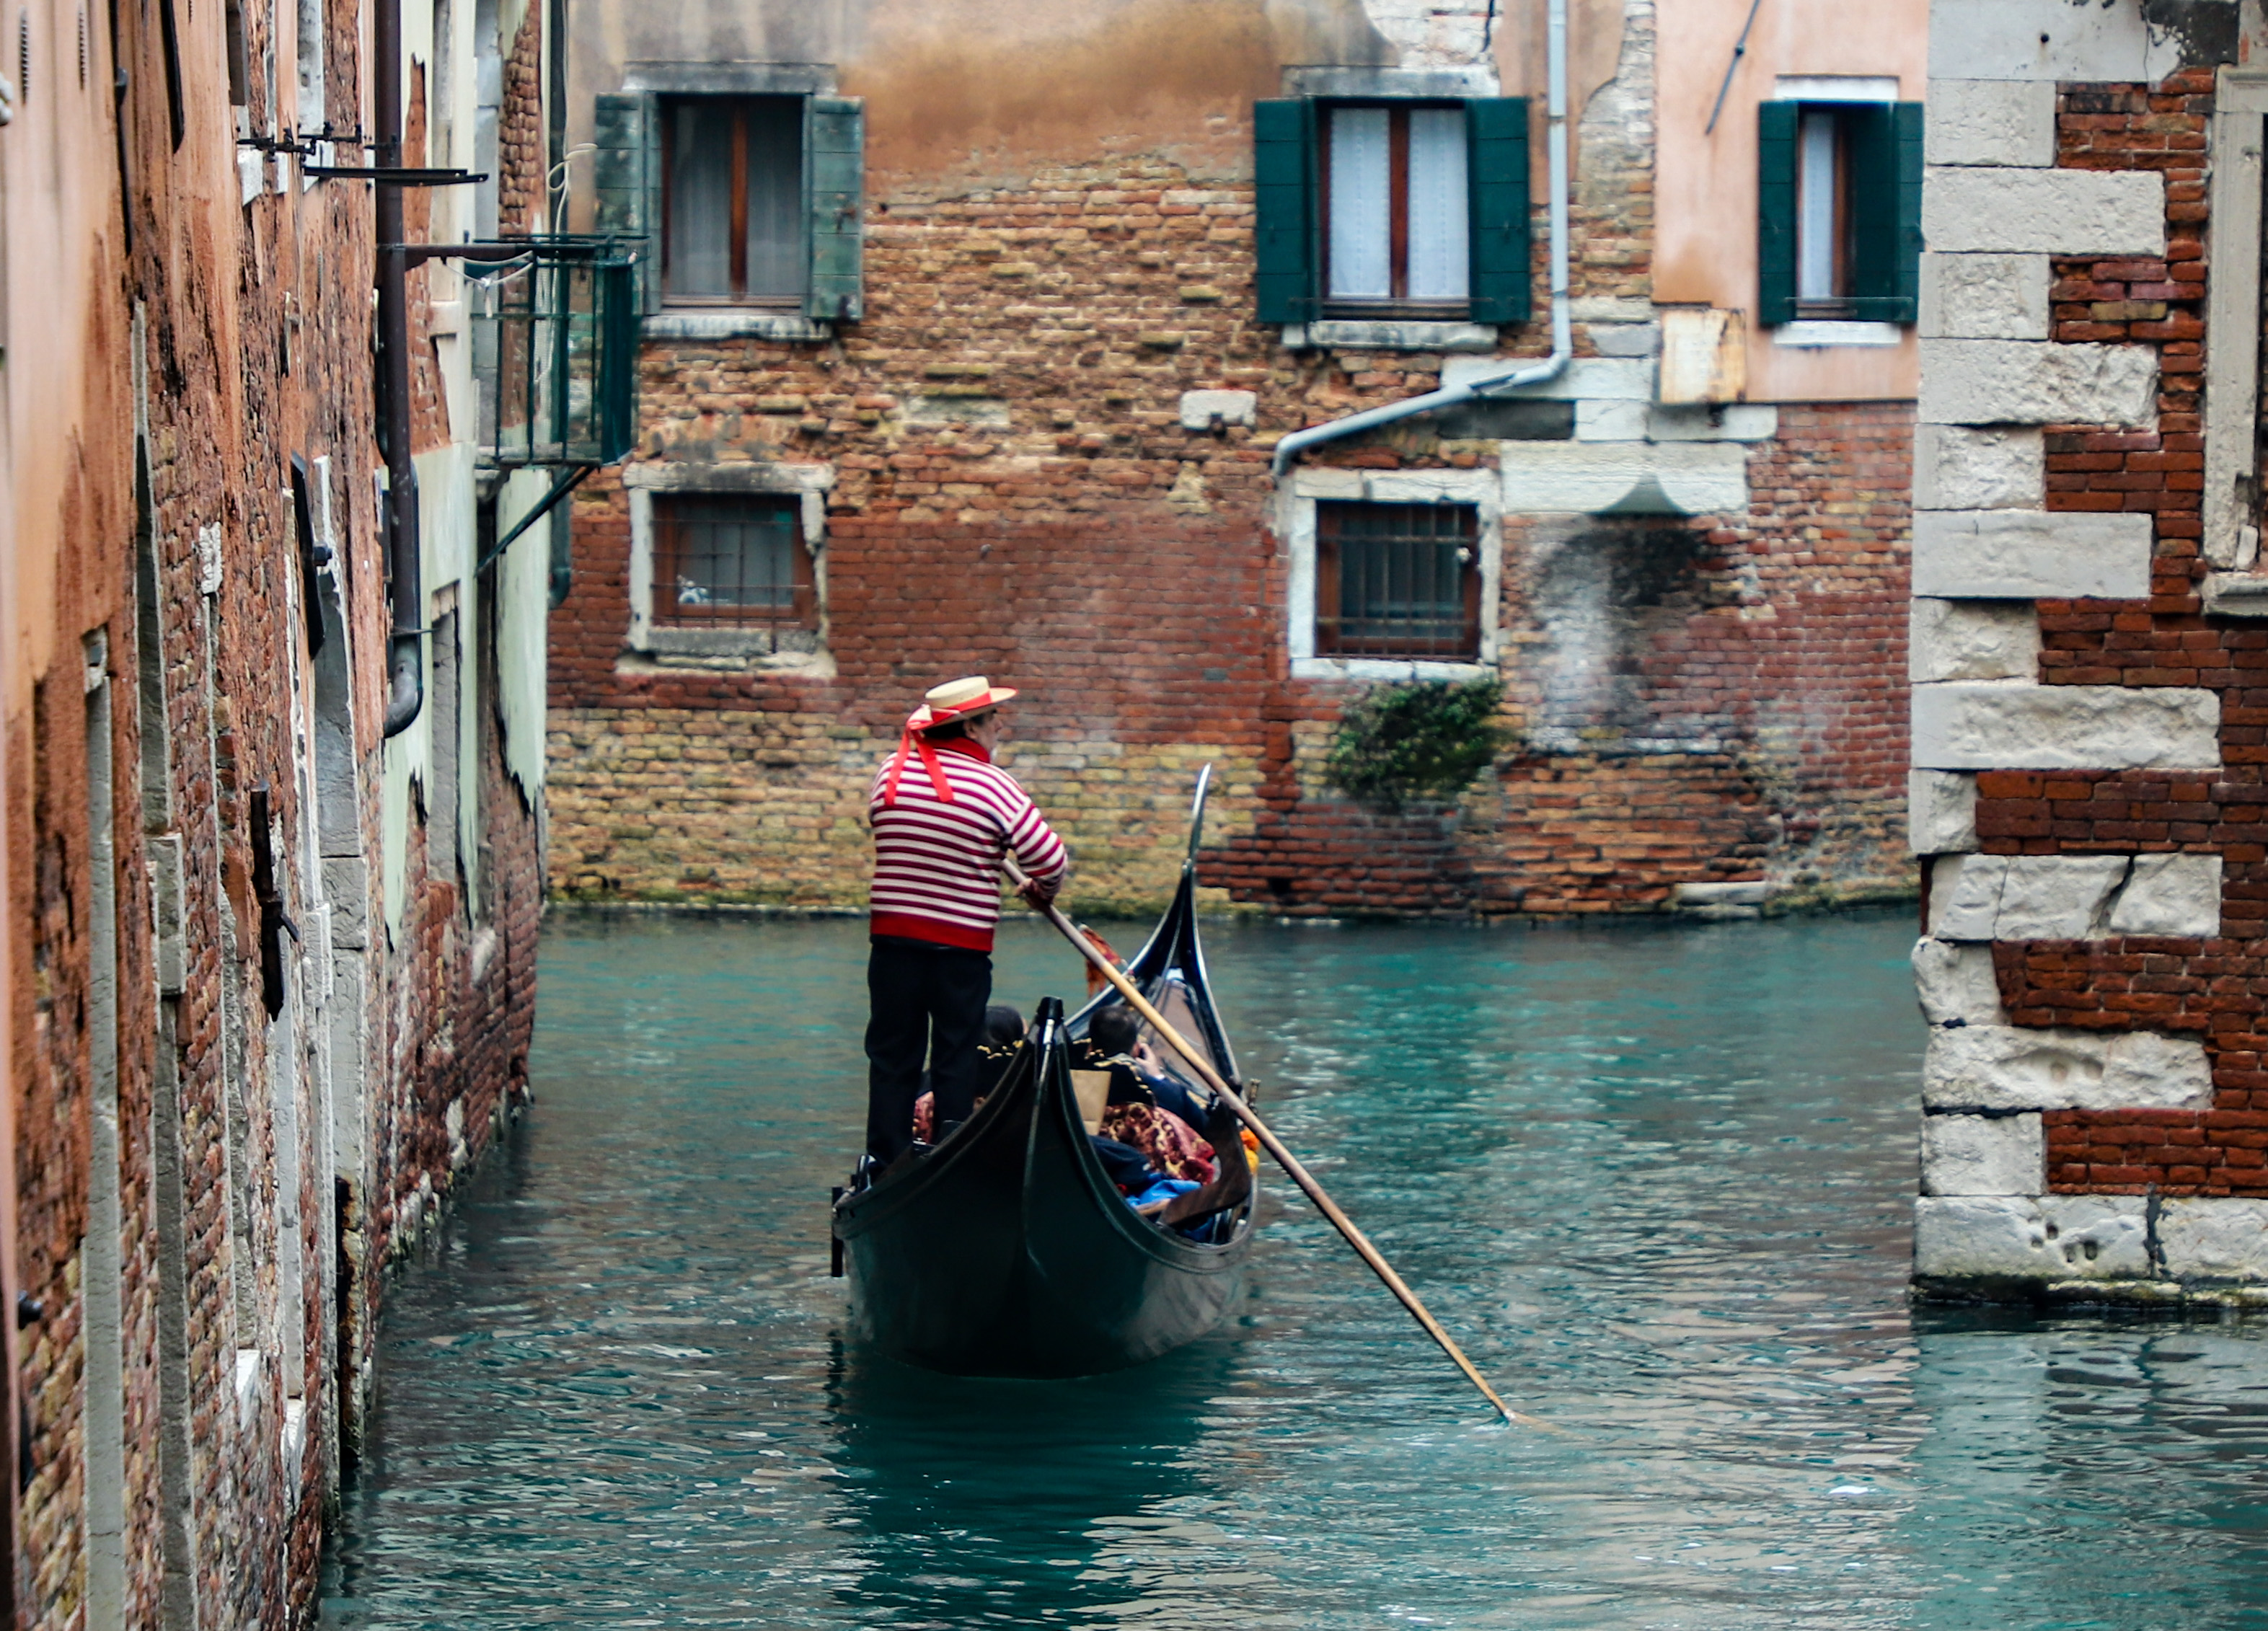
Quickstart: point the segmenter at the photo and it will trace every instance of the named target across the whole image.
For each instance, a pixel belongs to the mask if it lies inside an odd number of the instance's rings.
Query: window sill
[[[1819,349],[1845,347],[1892,347],[1902,343],[1907,330],[1904,325],[1883,322],[1831,320],[1800,320],[1776,327],[1772,331],[1776,346],[1794,349]]]
[[[797,312],[735,309],[714,310],[679,309],[644,317],[642,330],[646,340],[716,341],[755,339],[797,342],[823,342],[832,337],[833,325],[826,320],[811,319]]]
[[[1407,681],[1426,680],[1462,680],[1495,677],[1496,668],[1478,661],[1367,658],[1299,658],[1290,663],[1292,680],[1373,681]]]
[[[832,655],[825,651],[783,653],[762,657],[735,658],[652,654],[634,650],[625,650],[617,660],[615,672],[622,677],[648,677],[696,673],[732,676],[763,675],[822,681],[835,680],[838,674]]]
[[[1285,349],[1376,349],[1418,352],[1493,352],[1498,345],[1498,327],[1462,321],[1381,319],[1362,320],[1332,320],[1283,327],[1281,343]]]
[[[816,635],[808,630],[794,631],[814,644],[814,649],[771,650],[761,648],[727,650],[695,650],[678,649],[666,636],[689,631],[663,630],[648,636],[643,647],[627,647],[616,660],[615,672],[622,676],[651,676],[698,672],[722,675],[766,674],[826,681],[836,678],[836,666],[830,652],[816,648]],[[729,631],[745,636],[753,631]]]
[[[733,627],[715,628],[674,625],[651,628],[642,643],[644,654],[658,658],[717,658],[739,662],[759,658],[814,655],[820,646],[817,631],[806,628],[771,628]]]

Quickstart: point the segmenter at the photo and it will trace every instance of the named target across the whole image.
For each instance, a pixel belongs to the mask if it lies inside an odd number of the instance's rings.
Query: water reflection
[[[1175,1583],[1174,1569],[1129,1580],[1121,1532],[1151,1539],[1177,1521],[1152,1515],[1197,1495],[1204,1480],[1187,1452],[1201,1436],[1211,1400],[1231,1384],[1235,1359],[1229,1344],[1216,1339],[1120,1376],[1070,1382],[1011,1382],[939,1378],[837,1349],[828,1391],[847,1529],[853,1526],[857,1576],[842,1593],[843,1622],[956,1627],[1000,1622],[1112,1620],[1130,1605],[1148,1627],[1207,1624],[1208,1598]]]
[[[2268,1576],[2261,1567],[2268,1532],[2268,1370],[2257,1319],[2116,1316],[2031,1321],[1998,1313],[1934,1314],[1924,1319],[1914,1403],[1933,1426],[1919,1461],[1933,1498],[1911,1516],[1905,1538],[1942,1590],[1937,1627],[2204,1627],[2268,1625]]]
[[[1295,1194],[1273,1191],[1244,1304],[1216,1337],[1123,1376],[1057,1385],[945,1380],[842,1348],[840,1285],[826,1277],[823,1197],[857,1139],[863,945],[857,923],[562,923],[547,932],[535,1118],[465,1197],[433,1259],[399,1282],[389,1303],[377,1442],[326,1574],[326,1620],[357,1627],[1868,1627],[2268,1626],[2263,1475],[2268,1380],[2257,1323],[1909,1314],[1904,1299],[1918,1047],[1901,917],[1889,916],[1654,932],[1219,929],[1211,958],[1240,1053],[1274,1120],[1515,1402],[1567,1429],[1555,1436],[1502,1429]],[[1001,995],[1021,1005],[1082,988],[1068,952],[1020,925],[998,957]]]

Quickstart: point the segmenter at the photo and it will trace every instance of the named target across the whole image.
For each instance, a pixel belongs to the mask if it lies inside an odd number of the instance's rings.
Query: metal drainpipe
[[[411,451],[411,415],[406,280],[402,188],[380,180],[374,184],[379,338],[382,366],[378,382],[388,475],[386,524],[391,591],[390,680],[383,731],[389,738],[407,729],[419,716],[423,699],[422,633],[423,601],[417,486]],[[375,162],[388,168],[401,165],[402,142],[401,0],[379,0],[374,27]]]
[[[1569,299],[1569,202],[1566,44],[1567,0],[1548,0],[1548,148],[1552,351],[1539,362],[1509,363],[1504,371],[1484,375],[1423,395],[1380,407],[1290,433],[1276,445],[1270,472],[1279,481],[1291,459],[1309,448],[1420,414],[1548,382],[1564,371],[1572,353]]]

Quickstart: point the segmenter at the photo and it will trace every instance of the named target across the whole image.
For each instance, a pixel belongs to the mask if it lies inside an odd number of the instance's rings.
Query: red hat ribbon
[[[895,807],[903,771],[909,755],[917,753],[940,802],[954,802],[952,789],[941,768],[936,748],[915,727],[915,721],[924,717],[925,709],[909,717],[894,755],[885,786],[883,802],[886,808]]]

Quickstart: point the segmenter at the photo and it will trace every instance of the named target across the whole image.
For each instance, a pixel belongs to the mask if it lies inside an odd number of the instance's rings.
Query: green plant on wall
[[[1489,765],[1509,738],[1496,717],[1503,690],[1501,680],[1489,678],[1465,681],[1424,681],[1380,687],[1346,707],[1326,761],[1326,774],[1332,786],[1353,799],[1392,813],[1415,799],[1455,797]]]

